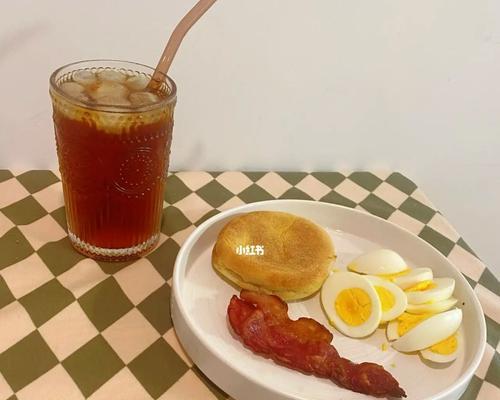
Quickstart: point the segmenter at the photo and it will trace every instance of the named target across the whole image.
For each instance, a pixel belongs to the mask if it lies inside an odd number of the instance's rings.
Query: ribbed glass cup
[[[128,105],[98,105],[87,98],[71,97],[61,90],[61,84],[71,81],[74,72],[85,70],[96,72],[108,70],[120,71],[131,77],[140,75],[151,76],[154,68],[130,62],[110,60],[88,60],[67,65],[56,70],[50,77],[50,94],[53,106],[53,116],[58,157],[63,187],[69,237],[74,247],[83,254],[95,259],[110,261],[122,261],[139,257],[154,248],[158,241],[163,205],[163,196],[169,160],[176,92],[175,83],[167,77],[161,90],[163,95],[157,102],[139,108]]]

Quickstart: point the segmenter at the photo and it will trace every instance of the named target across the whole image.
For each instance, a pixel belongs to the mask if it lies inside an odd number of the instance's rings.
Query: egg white
[[[388,322],[386,329],[386,334],[387,338],[389,341],[393,341],[399,338],[400,337],[399,332],[399,330],[400,318],[396,318]]]
[[[393,341],[399,338],[398,327],[398,322],[397,320],[393,320],[388,323],[386,329],[386,334],[387,338],[389,341]]]
[[[454,309],[438,314],[434,315],[423,321],[410,330],[398,339],[392,343],[393,348],[401,352],[411,352],[425,349],[447,338],[457,331],[462,321],[462,311],[459,309]]]
[[[321,291],[321,300],[323,308],[331,324],[342,333],[351,337],[358,338],[367,336],[374,332],[380,323],[382,313],[380,300],[372,284],[363,276],[355,273],[342,271],[333,273],[329,276],[323,285]],[[353,289],[358,288],[364,291],[369,297],[371,304],[371,313],[367,320],[357,326],[347,324],[338,314],[335,307],[335,303],[338,295],[345,289]]]
[[[420,304],[432,302],[436,302],[450,298],[452,296],[455,286],[455,280],[451,278],[435,278],[433,281],[436,286],[432,288],[420,291],[409,292],[407,291],[406,293],[409,304]]]
[[[460,328],[456,333],[457,342],[457,346],[456,350],[452,353],[448,354],[440,354],[432,351],[428,348],[420,351],[421,356],[428,360],[438,363],[448,363],[454,361],[458,356],[463,349],[463,338],[462,333]]]
[[[402,257],[394,251],[387,249],[380,249],[368,252],[361,255],[352,260],[347,266],[348,269],[355,272],[373,275],[385,275],[398,273],[403,271],[408,268],[406,263]]]
[[[407,273],[401,276],[396,276],[391,280],[402,289],[406,289],[415,285],[423,281],[429,280],[433,280],[433,273],[431,269],[426,267],[421,268],[410,269]]]
[[[393,283],[378,277],[374,276],[365,276],[370,282],[374,286],[378,286],[383,288],[390,292],[393,295],[395,302],[391,309],[385,311],[382,310],[381,322],[384,322],[392,320],[402,314],[405,310],[407,306],[407,299],[406,295],[403,290]]]
[[[434,314],[443,312],[448,310],[454,307],[458,301],[455,297],[450,297],[447,299],[435,302],[419,304],[407,304],[406,312],[413,314],[419,314],[430,313]]]

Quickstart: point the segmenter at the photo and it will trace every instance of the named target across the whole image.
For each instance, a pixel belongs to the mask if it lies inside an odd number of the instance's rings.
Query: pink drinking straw
[[[182,19],[178,24],[171,35],[148,85],[148,89],[153,90],[158,90],[164,81],[176,53],[184,37],[189,30],[201,17],[215,2],[217,0],[200,0]]]

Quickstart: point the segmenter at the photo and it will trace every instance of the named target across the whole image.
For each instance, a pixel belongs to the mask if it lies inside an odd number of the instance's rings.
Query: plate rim
[[[209,345],[194,323],[179,297],[179,291],[181,275],[181,264],[186,263],[190,251],[201,235],[210,226],[222,219],[239,212],[245,212],[246,209],[271,205],[291,203],[315,206],[337,208],[368,218],[374,219],[390,225],[406,235],[410,235],[415,239],[422,242],[441,258],[450,266],[458,271],[461,280],[466,283],[466,288],[473,300],[473,308],[479,316],[479,335],[480,339],[479,350],[473,356],[469,365],[455,382],[426,400],[442,400],[470,381],[478,367],[483,357],[486,345],[486,323],[482,307],[474,291],[461,272],[450,260],[429,243],[409,230],[383,218],[365,211],[341,205],[312,200],[288,199],[273,199],[244,204],[223,211],[211,217],[194,229],[186,239],[180,249],[175,260],[172,278],[172,297],[171,306],[176,305],[186,324],[207,351],[226,366],[254,384],[273,392],[283,397],[282,392],[258,382],[250,375],[229,363],[218,355]],[[292,396],[293,399],[301,400],[301,397]]]

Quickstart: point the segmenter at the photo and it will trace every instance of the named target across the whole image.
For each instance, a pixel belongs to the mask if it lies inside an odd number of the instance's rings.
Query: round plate
[[[486,339],[485,321],[480,304],[470,286],[458,270],[439,252],[417,236],[389,222],[364,212],[340,206],[312,201],[290,200],[275,200],[244,205],[221,213],[206,221],[195,230],[183,245],[177,257],[173,276],[172,317],[180,341],[193,360],[208,377],[229,394],[239,400],[267,399],[278,400],[292,399],[301,400],[366,399],[370,397],[338,387],[335,383],[286,368],[256,354],[242,344],[229,328],[226,313],[230,298],[239,292],[218,276],[211,264],[211,252],[219,231],[234,215],[257,210],[285,211],[305,217],[324,227],[333,239],[337,253],[336,268],[343,269],[352,258],[366,251],[381,247],[394,249],[413,267],[424,266],[432,267],[435,277],[450,277],[456,280],[455,294],[463,311],[463,351],[453,363],[441,365],[424,361],[420,356],[399,353],[390,347],[384,352],[381,344],[387,343],[384,330],[380,329],[366,339],[353,339],[344,336],[329,325],[322,311],[318,294],[306,300],[289,303],[289,316],[294,319],[303,316],[314,318],[333,332],[333,344],[341,355],[355,362],[371,361],[383,365],[397,379],[411,400],[458,399],[467,386],[483,355]]]

